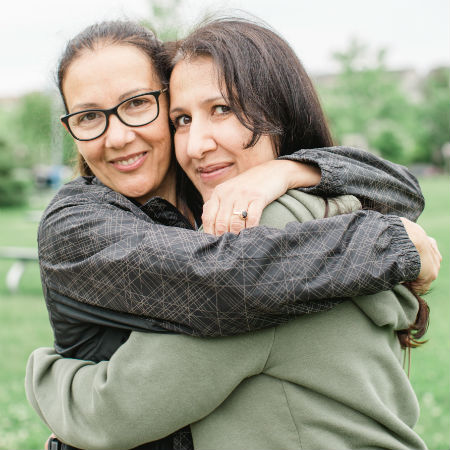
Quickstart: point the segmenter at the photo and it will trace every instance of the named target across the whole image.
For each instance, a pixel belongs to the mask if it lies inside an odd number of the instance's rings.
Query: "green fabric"
[[[26,388],[30,402],[48,425],[61,439],[80,448],[93,449],[98,448],[111,449],[130,448],[162,437],[190,423],[196,450],[369,449],[424,449],[425,445],[412,429],[418,418],[417,400],[401,365],[401,350],[394,330],[406,328],[414,319],[417,312],[417,300],[404,288],[398,285],[394,290],[345,302],[329,311],[301,317],[279,327],[232,337],[203,339],[180,335],[132,333],[129,339],[113,356],[110,362],[95,364],[84,361],[62,359],[49,348],[36,350],[30,357],[27,369]],[[266,208],[262,219],[265,224],[281,226],[292,220],[307,220],[324,217],[324,200],[293,190]],[[329,203],[330,214],[347,212],[359,206],[355,198],[341,197]]]

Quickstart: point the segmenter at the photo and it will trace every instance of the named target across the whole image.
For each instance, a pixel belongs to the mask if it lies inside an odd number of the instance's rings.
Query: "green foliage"
[[[396,134],[396,129],[385,129],[375,136],[375,137],[372,141],[373,146],[378,150],[383,157],[389,160],[401,162],[405,160],[404,154],[404,150],[401,138]]]
[[[418,119],[416,151],[414,160],[422,162],[427,161],[431,158],[434,163],[442,166],[444,163],[440,150],[443,144],[449,140],[449,133],[450,113],[449,102],[450,92],[449,88],[450,68],[441,68],[432,72],[429,77],[425,80],[423,88],[423,99],[421,106],[418,110]]]
[[[442,147],[449,139],[449,69],[445,68],[430,74],[420,86],[418,75],[415,79],[417,85],[412,87],[408,83],[409,72],[397,72],[388,70],[386,64],[386,50],[380,50],[374,55],[369,55],[368,49],[354,39],[346,51],[333,54],[340,67],[339,73],[332,81],[318,80],[317,84],[334,137],[338,144],[342,143],[348,135],[361,135],[366,139],[370,148],[376,150],[385,158],[404,164],[420,161],[431,162],[443,166],[444,162],[440,153]]]
[[[52,114],[51,97],[41,92],[33,92],[22,97],[20,100],[16,110],[16,119],[15,123],[17,128],[16,132],[19,140],[26,146],[28,155],[27,160],[29,164],[46,163],[50,160],[51,136],[51,126]]]
[[[428,177],[420,180],[426,201],[425,210],[418,222],[426,230],[428,234],[436,239],[443,258],[438,279],[432,286],[431,292],[424,297],[430,306],[430,324],[429,329],[425,337],[428,341],[425,345],[411,352],[412,359],[411,370],[411,382],[416,392],[421,409],[421,415],[416,430],[425,440],[429,449],[450,449],[449,435],[450,415],[450,406],[449,402],[450,392],[449,380],[450,376],[450,332],[449,328],[450,310],[449,293],[450,283],[450,236],[448,232],[450,221],[450,193],[449,189],[450,179],[446,177]]]
[[[180,38],[180,32],[183,28],[182,24],[182,20],[180,12],[181,0],[149,0],[147,1],[150,11],[150,20],[143,21],[142,24],[155,31],[159,39],[166,41],[174,41]]]
[[[63,113],[62,106],[55,94],[40,92],[34,92],[25,95],[19,99],[17,103],[7,107],[0,107],[0,135],[10,142],[14,142],[14,155],[17,166],[31,168],[38,164],[47,165],[70,165],[76,152],[73,140],[60,123],[59,118]]]
[[[16,169],[17,164],[15,160],[13,152],[10,146],[5,141],[0,139],[0,206],[19,206],[27,204],[27,195],[29,187],[29,183],[24,179],[19,178]]]

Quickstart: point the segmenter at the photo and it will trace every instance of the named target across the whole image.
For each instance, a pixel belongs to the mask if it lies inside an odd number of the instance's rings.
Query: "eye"
[[[123,105],[123,109],[128,110],[126,111],[140,110],[145,109],[151,106],[152,102],[149,97],[148,97],[142,96],[144,97],[140,97],[133,99],[130,100]]]
[[[93,111],[89,111],[75,116],[76,120],[76,124],[81,125],[88,125],[102,119],[102,114],[98,112]]]
[[[213,108],[214,113],[219,115],[223,115],[228,113],[231,112],[231,108],[229,106],[225,105],[215,105]]]
[[[179,116],[174,118],[173,121],[173,125],[174,125],[176,129],[180,127],[183,127],[189,125],[191,122],[191,117],[187,115],[181,115]]]
[[[135,99],[129,102],[129,106],[132,107],[139,107],[146,103],[146,100],[145,100],[141,98],[139,99]]]

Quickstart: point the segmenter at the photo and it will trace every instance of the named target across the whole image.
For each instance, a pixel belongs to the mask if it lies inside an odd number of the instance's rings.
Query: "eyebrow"
[[[126,99],[135,95],[137,95],[141,92],[151,92],[155,89],[143,88],[136,88],[138,89],[133,89],[126,92],[122,94],[118,97],[118,103],[119,103]],[[80,103],[75,105],[71,108],[75,111],[76,110],[80,111],[88,109],[104,109],[104,108],[100,108],[98,104],[96,103]]]
[[[217,96],[208,98],[202,100],[200,104],[202,105],[210,103],[213,103],[217,101],[222,101],[226,102],[226,100],[222,97],[224,96]],[[182,112],[186,109],[181,107],[180,107],[176,107],[172,109],[170,109],[169,114],[173,114],[175,113]]]

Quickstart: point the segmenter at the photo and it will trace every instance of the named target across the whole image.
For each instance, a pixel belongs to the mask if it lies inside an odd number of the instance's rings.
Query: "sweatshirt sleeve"
[[[164,226],[144,220],[121,206],[97,196],[83,195],[60,199],[47,212],[39,228],[39,258],[44,289],[75,300],[83,304],[149,318],[165,329],[195,335],[211,336],[236,334],[279,324],[296,315],[328,309],[335,303],[329,299],[340,299],[389,289],[399,282],[416,279],[420,269],[420,258],[399,219],[394,216],[386,216],[374,211],[361,211],[306,223],[291,223],[281,230],[262,226],[246,230],[237,235],[229,233],[219,237],[181,228]]]
[[[290,155],[280,157],[280,159],[288,159],[313,164],[319,167],[321,171],[321,181],[318,185],[308,188],[301,188],[302,191],[325,197],[348,194],[354,195],[360,199],[364,208],[376,210],[384,214],[392,214],[406,217],[411,220],[416,220],[424,208],[424,199],[418,181],[406,167],[391,162],[378,157],[370,152],[348,147],[328,147],[315,149],[302,149]]]
[[[265,330],[240,336],[210,339],[202,339],[189,336],[133,332],[127,342],[121,346],[108,362],[93,363],[85,361],[63,358],[49,348],[42,348],[33,352],[28,361],[25,384],[28,400],[44,421],[60,440],[78,448],[101,449],[124,449],[133,448],[147,442],[160,439],[185,426],[201,419],[221,404],[243,379],[261,373],[267,360],[273,340],[273,330]]]

